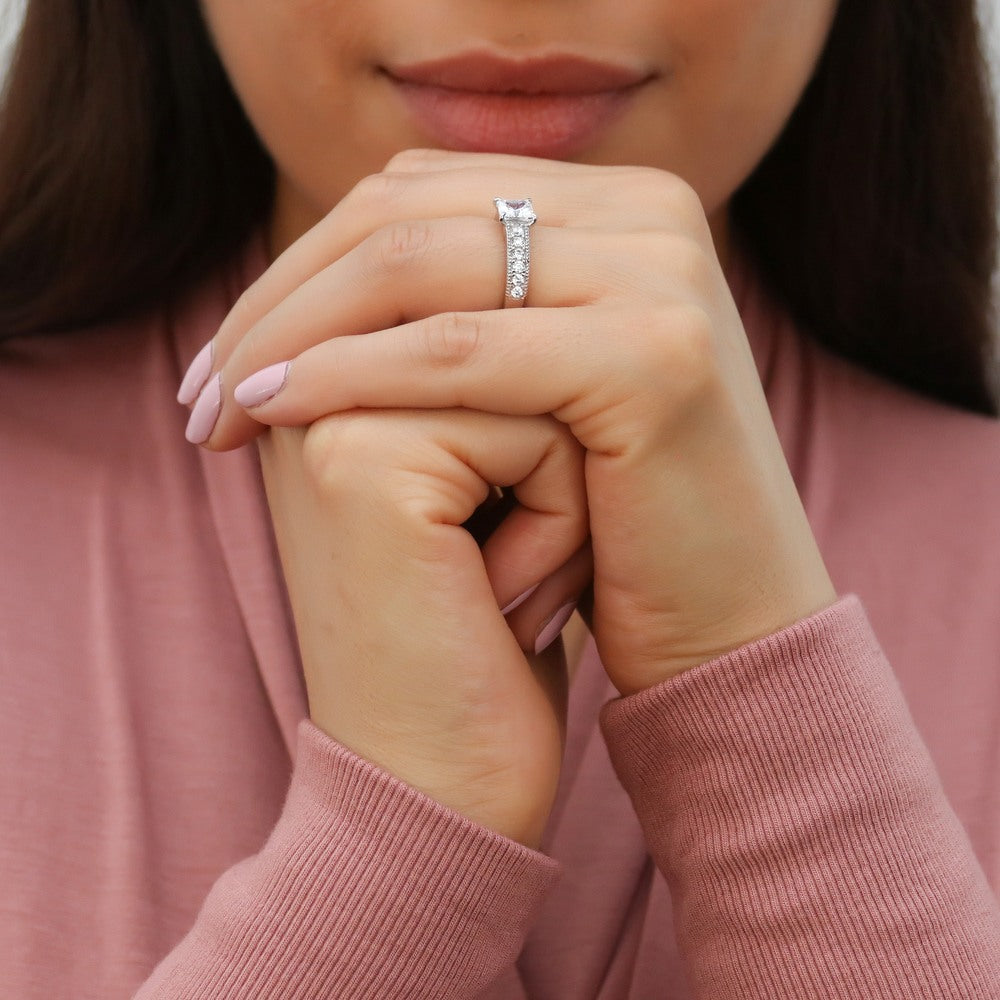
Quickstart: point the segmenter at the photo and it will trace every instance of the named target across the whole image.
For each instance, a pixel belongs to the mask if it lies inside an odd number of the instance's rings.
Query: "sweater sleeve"
[[[717,1000],[800,1000],[1000,997],[1000,912],[966,835],[946,800],[937,775],[858,596],[850,593],[823,611],[649,689],[605,704],[600,723],[616,773],[634,804],[653,858],[671,887],[678,941],[696,997]]]
[[[342,746],[305,718],[299,725],[297,758],[282,815],[261,852],[227,870],[213,886],[193,927],[136,994],[136,1000],[214,1000],[267,997],[272,1000],[316,998],[473,998],[515,961],[536,911],[562,871],[557,862],[476,823],[432,799]]]

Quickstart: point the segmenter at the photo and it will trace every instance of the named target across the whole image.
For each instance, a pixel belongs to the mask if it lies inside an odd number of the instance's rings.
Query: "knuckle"
[[[392,414],[355,411],[321,418],[305,430],[302,444],[301,459],[307,485],[327,509],[351,517],[361,513],[368,517],[378,517],[383,524],[420,521],[447,490],[433,471],[440,462],[441,450],[425,435],[419,435],[407,422]]]
[[[383,211],[386,204],[391,203],[397,199],[404,184],[403,180],[399,176],[384,172],[368,175],[359,180],[343,200],[348,200],[359,209],[367,209],[372,212]]]
[[[264,301],[259,280],[249,285],[237,298],[230,310],[226,323],[228,330],[241,338],[254,327],[255,323],[265,314]]]
[[[714,288],[715,280],[713,262],[702,243],[691,236],[659,231],[651,236],[651,258],[657,262],[658,269],[670,275],[700,298],[709,299]]]
[[[217,338],[215,362],[216,368],[231,362],[241,371],[253,372],[267,363],[260,359],[265,358],[270,337],[268,331],[268,307],[256,282],[243,291],[232,307],[226,321],[224,338]]]
[[[700,197],[692,186],[678,175],[662,169],[650,167],[639,167],[637,181],[639,187],[653,203],[660,208],[667,218],[679,223],[684,229],[700,233],[706,224],[704,208]]]
[[[408,170],[420,167],[440,158],[440,154],[436,151],[419,148],[408,148],[393,155],[384,168],[386,171],[397,170]]]
[[[648,317],[642,340],[644,347],[638,359],[640,371],[645,373],[649,389],[661,397],[665,394],[676,406],[687,405],[704,396],[717,377],[716,347],[711,319],[705,310],[693,305],[683,305],[655,311]]]
[[[480,317],[474,314],[451,311],[433,316],[423,324],[423,359],[433,365],[441,367],[454,367],[465,363],[476,354],[483,332],[483,322]]]
[[[708,375],[715,370],[716,356],[713,325],[710,317],[704,309],[693,305],[687,305],[673,309],[672,324],[672,344],[671,357],[674,364],[694,375]]]
[[[378,441],[374,422],[361,419],[361,414],[345,413],[331,415],[317,420],[306,429],[302,445],[302,464],[307,478],[313,489],[326,499],[340,500],[358,493],[366,477],[362,470],[371,464]]]
[[[252,372],[257,371],[269,364],[271,360],[268,349],[272,339],[267,330],[267,322],[258,322],[251,326],[244,335],[231,356],[233,363],[240,371]]]
[[[372,239],[372,254],[374,266],[378,271],[391,274],[411,265],[427,254],[432,242],[432,228],[425,222],[407,221],[392,224],[379,230]]]

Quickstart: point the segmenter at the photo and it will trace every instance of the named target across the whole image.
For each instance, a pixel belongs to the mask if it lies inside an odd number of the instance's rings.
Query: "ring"
[[[529,274],[530,254],[529,227],[535,223],[537,219],[530,199],[511,199],[495,198],[494,202],[497,207],[499,220],[504,226],[506,237],[506,279],[504,301],[504,307],[519,307],[525,304]]]

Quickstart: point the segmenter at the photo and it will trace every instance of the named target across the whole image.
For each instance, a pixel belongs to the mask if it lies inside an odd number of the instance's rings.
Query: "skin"
[[[274,264],[239,300],[214,339],[214,370],[223,388],[221,414],[205,446],[221,451],[260,437],[265,482],[300,642],[312,719],[331,736],[464,815],[531,846],[539,845],[555,793],[565,734],[567,671],[561,643],[533,656],[536,636],[547,618],[594,583],[588,618],[608,676],[622,695],[636,694],[828,606],[837,599],[778,442],[750,349],[725,278],[728,200],[779,133],[812,71],[834,14],[832,0],[701,0],[684,3],[594,0],[585,7],[541,4],[518,12],[516,34],[508,11],[443,1],[414,8],[395,0],[347,5],[206,0],[207,22],[241,100],[278,166],[278,197],[268,233]],[[570,49],[658,71],[625,115],[576,163],[429,150],[375,67],[453,53],[476,44],[514,53]],[[486,209],[496,193],[527,192],[546,213],[533,228],[529,310],[501,310],[502,234]],[[520,504],[481,550],[462,526],[492,485],[512,486]],[[234,402],[233,386],[278,362],[281,390],[249,411]],[[535,583],[538,589],[506,618],[499,610]]]
[[[428,137],[412,122],[378,67],[411,63],[471,49],[487,48],[513,56],[568,51],[658,72],[628,114],[578,160],[596,164],[641,164],[674,171],[695,188],[712,223],[717,249],[725,247],[726,202],[776,138],[813,70],[835,14],[835,0],[628,0],[589,0],[585,3],[542,3],[515,8],[434,0],[416,5],[404,0],[370,0],[322,4],[312,0],[202,0],[202,7],[217,50],[240,99],[278,169],[277,203],[269,237],[273,258],[319,221],[362,177],[380,171],[395,152],[428,145]]]

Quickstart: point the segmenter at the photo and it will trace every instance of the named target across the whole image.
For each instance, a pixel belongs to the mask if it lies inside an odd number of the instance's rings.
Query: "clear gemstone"
[[[512,285],[510,295],[514,298],[520,298],[524,296],[525,292],[524,287],[520,285]]]
[[[497,205],[500,221],[505,223],[516,222],[531,224],[537,220],[530,199],[509,199],[495,198],[495,204]]]

